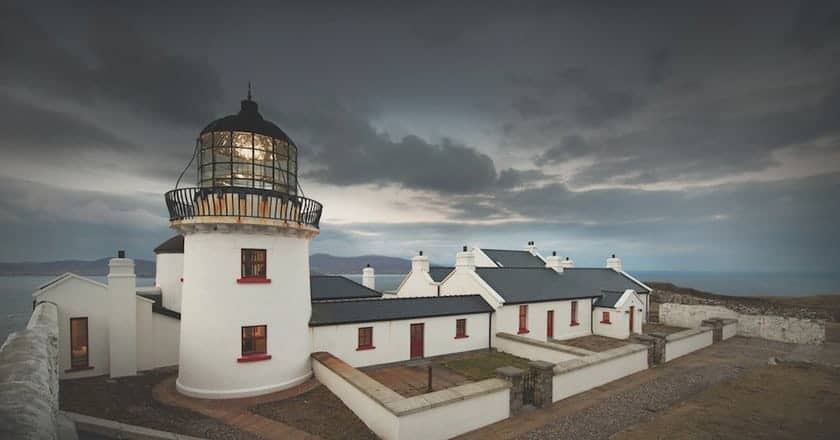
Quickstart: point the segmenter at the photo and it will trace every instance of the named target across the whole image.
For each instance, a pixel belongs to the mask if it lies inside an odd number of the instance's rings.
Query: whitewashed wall
[[[456,268],[440,286],[441,295],[453,295],[480,294],[494,309],[501,306],[501,298],[497,296],[487,284],[472,270]]]
[[[413,271],[409,273],[400,286],[397,292],[397,297],[414,297],[437,296],[438,290],[437,285],[427,272],[419,271]]]
[[[737,326],[738,326],[737,322],[730,322],[732,323],[727,323],[723,325],[722,330],[722,340],[726,340],[737,335]]]
[[[152,303],[138,300],[137,307],[137,350],[138,370],[146,370],[168,366],[178,365],[180,330],[180,320],[152,312]]]
[[[573,338],[590,334],[591,330],[590,324],[591,316],[591,299],[578,299],[578,315],[579,325],[571,326],[571,301],[557,301],[533,303],[528,304],[528,328],[529,332],[521,335],[535,340],[546,341],[547,331],[547,310],[554,310],[554,339],[560,340]],[[517,334],[519,329],[519,304],[505,305],[496,311],[496,332]]]
[[[60,379],[87,377],[109,374],[109,303],[106,285],[87,279],[66,274],[65,278],[42,291],[35,292],[33,296],[38,301],[47,301],[55,303],[58,307],[58,317],[59,375]],[[88,317],[89,364],[92,369],[71,372],[65,371],[70,369],[70,318]]]
[[[485,394],[454,401],[448,404],[409,414],[399,416],[399,439],[438,440],[449,439],[459,435],[508,418],[510,414],[510,389],[502,389]],[[464,386],[465,387],[481,384],[477,383]]]
[[[402,361],[410,359],[410,324],[424,323],[424,353],[425,357],[489,348],[489,313],[477,314],[366,323],[310,327],[313,343],[312,352],[326,351],[355,367],[359,367]],[[358,350],[358,331],[359,327],[373,327],[373,344],[376,349]],[[467,338],[455,339],[456,319],[467,319]]]
[[[553,401],[558,401],[630,375],[648,369],[647,347],[639,344],[629,344],[629,345],[558,364],[554,369],[555,375],[553,379]]]
[[[497,334],[495,340],[495,347],[498,351],[508,353],[520,357],[532,360],[539,360],[554,363],[562,362],[580,357],[572,353],[563,350],[559,347],[553,346],[550,343],[532,340],[532,339],[514,335],[508,336]]]
[[[723,306],[703,305],[689,305],[670,303],[664,303],[659,305],[659,314],[660,322],[669,325],[692,328],[700,326],[703,320],[714,318],[730,318],[738,320],[738,335],[749,337],[756,337],[784,342],[795,343],[817,344],[825,342],[825,322],[821,320],[802,319],[768,315],[754,315],[740,314]]]
[[[156,266],[155,285],[161,288],[162,294],[162,303],[163,307],[180,312],[181,310],[181,298],[184,256],[182,253],[165,253],[156,255]]]
[[[650,295],[648,294],[637,293],[638,296],[643,304],[643,313],[641,313],[641,322],[644,323],[648,322],[648,316],[650,304],[649,303],[650,299]]]
[[[629,314],[615,309],[599,307],[595,307],[592,312],[593,334],[619,339],[624,339],[628,338],[630,334],[629,325]],[[603,312],[610,312],[610,324],[601,323]]]
[[[700,328],[696,329],[691,329],[668,335],[666,339],[665,358],[665,362],[667,362],[711,345],[713,344],[713,333],[712,329],[706,328]]]
[[[475,258],[475,263],[476,267],[498,267],[496,263],[491,259],[479,248],[474,248],[473,251]]]

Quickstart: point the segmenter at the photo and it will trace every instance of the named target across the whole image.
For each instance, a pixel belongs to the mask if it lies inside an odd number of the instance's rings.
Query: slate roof
[[[646,289],[618,272],[605,268],[580,268],[566,269],[562,275],[549,268],[504,268],[476,268],[476,273],[486,282],[509,304],[602,297],[603,291],[618,291],[622,292],[627,289],[633,289],[638,292],[647,293]]]
[[[461,296],[438,296],[426,297],[369,299],[323,302],[312,303],[312,313],[309,326],[317,326],[384,321],[485,313],[493,312],[492,307],[484,301],[480,295],[463,295]]]
[[[152,312],[180,320],[181,318],[181,313],[164,307],[162,304],[162,293],[158,288],[156,292],[147,290],[141,291],[137,291],[135,295],[154,301],[152,308]]]
[[[610,308],[615,308],[615,305],[623,295],[623,292],[616,292],[604,291],[601,296],[593,301],[594,306]]]
[[[382,296],[382,293],[364,286],[360,284],[342,276],[324,275],[312,275],[310,278],[311,300],[316,301],[364,298],[378,298]]]
[[[436,282],[440,282],[454,270],[454,267],[431,267],[429,270],[429,274],[432,279]]]
[[[519,250],[481,249],[484,253],[500,267],[508,267],[512,268],[523,267],[545,267],[545,262],[539,257],[532,254],[529,251]]]
[[[168,239],[159,245],[154,249],[155,254],[184,253],[184,237],[181,235],[177,235]]]

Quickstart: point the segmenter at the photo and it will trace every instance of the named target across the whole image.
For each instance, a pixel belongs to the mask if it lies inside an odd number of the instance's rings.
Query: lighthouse
[[[195,149],[197,176],[196,187],[177,187],[165,195],[171,227],[184,236],[179,372],[176,385],[178,391],[192,397],[217,399],[253,396],[285,389],[305,381],[311,376],[309,319],[311,314],[309,266],[309,243],[319,232],[322,204],[300,195],[298,180],[298,148],[282,129],[262,117],[249,92],[238,113],[211,122],[200,132]]]

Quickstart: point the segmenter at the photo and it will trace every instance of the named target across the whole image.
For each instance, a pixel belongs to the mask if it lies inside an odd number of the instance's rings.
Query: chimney
[[[569,257],[565,257],[565,259],[560,262],[561,267],[564,269],[574,268],[575,265],[573,259],[572,261]]]
[[[562,260],[560,256],[557,256],[556,251],[551,253],[552,255],[546,258],[546,267],[554,270],[559,273],[563,273]]]
[[[526,250],[532,254],[532,255],[536,255],[537,251],[537,248],[534,241],[528,241],[528,246],[527,244]]]
[[[612,256],[606,260],[606,267],[617,271],[621,271],[622,269],[622,264],[621,260],[614,255],[616,254],[612,254]]]
[[[110,374],[111,378],[136,375],[137,370],[136,325],[136,281],[134,261],[125,257],[125,251],[119,250],[118,257],[109,260],[108,287],[109,315],[109,338]]]
[[[429,273],[429,261],[428,257],[424,256],[422,249],[418,254],[418,255],[411,258],[411,272],[424,272]]]
[[[470,270],[474,271],[476,267],[475,262],[475,257],[473,252],[469,250],[466,245],[462,247],[462,251],[456,254],[456,269]]]
[[[370,289],[375,290],[375,273],[374,268],[367,264],[365,268],[363,268],[362,273],[362,285]]]

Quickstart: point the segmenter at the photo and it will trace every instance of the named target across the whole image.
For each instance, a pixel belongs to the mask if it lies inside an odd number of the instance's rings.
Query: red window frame
[[[466,330],[467,320],[464,318],[456,320],[456,332],[455,339],[467,338],[468,336]]]
[[[89,354],[90,350],[89,343],[89,329],[87,317],[70,318],[70,344],[71,358],[70,356],[71,367],[68,371],[82,370],[94,368],[89,365]]]
[[[359,327],[358,330],[358,339],[357,350],[365,350],[374,349],[375,347],[373,344],[373,327]]]
[[[271,355],[267,354],[267,325],[257,325],[253,326],[241,326],[241,356],[237,362],[250,362],[271,359]]]
[[[603,324],[611,324],[610,317],[610,312],[608,311],[603,311],[602,314],[602,319],[600,322]]]
[[[271,281],[267,276],[267,251],[264,249],[242,248],[241,251],[241,277],[237,279],[237,283],[270,283]]]
[[[524,334],[529,333],[527,324],[528,312],[528,305],[519,305],[519,325],[518,334]]]
[[[571,311],[570,315],[571,319],[570,322],[570,326],[576,326],[580,324],[578,320],[578,301],[572,301],[571,304]]]

